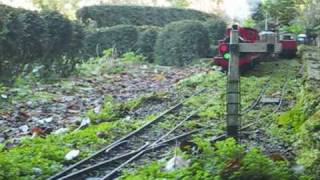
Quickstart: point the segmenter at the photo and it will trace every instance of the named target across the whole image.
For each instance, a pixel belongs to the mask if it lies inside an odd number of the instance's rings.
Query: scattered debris
[[[34,167],[35,168],[32,168],[33,173],[37,176],[41,175],[42,173],[42,169]]]
[[[70,77],[63,81],[51,84],[47,84],[37,83],[29,88],[11,88],[5,93],[0,94],[0,99],[7,99],[12,97],[11,102],[5,102],[1,104],[0,122],[0,129],[8,129],[7,133],[8,139],[16,138],[26,135],[30,130],[25,127],[42,127],[45,129],[51,128],[56,133],[65,133],[66,130],[60,128],[77,125],[79,121],[83,123],[78,129],[88,125],[88,121],[83,121],[80,117],[84,117],[89,110],[94,110],[95,113],[100,113],[103,103],[103,97],[106,95],[112,95],[116,101],[125,101],[129,99],[136,98],[142,95],[167,89],[180,80],[192,74],[203,71],[204,67],[189,67],[184,69],[171,67],[170,68],[150,65],[140,65],[130,67],[126,73],[110,74],[102,74],[99,77],[90,75],[86,76],[78,76]],[[156,112],[159,108],[154,108]]]
[[[69,132],[69,128],[61,128],[57,130],[52,133],[53,134],[58,135],[67,134],[65,133]]]
[[[263,96],[260,101],[261,103],[266,104],[279,104],[281,100],[281,98],[279,97],[269,97]]]
[[[20,131],[24,133],[28,132],[29,128],[27,125],[22,125],[24,126],[20,126],[19,129]]]
[[[189,165],[190,161],[191,160],[186,160],[183,158],[179,156],[175,156],[169,160],[166,164],[165,167],[165,171],[170,171],[176,169],[181,169],[179,168],[187,167]]]
[[[86,118],[82,119],[80,126],[76,129],[74,130],[77,131],[83,128],[88,126],[90,123],[91,122],[89,118]]]
[[[65,155],[65,160],[68,160],[69,161],[74,159],[79,156],[80,152],[80,150],[71,150],[70,152]]]
[[[304,172],[305,171],[305,167],[301,165],[294,165],[292,168],[292,169],[295,173],[300,174]]]

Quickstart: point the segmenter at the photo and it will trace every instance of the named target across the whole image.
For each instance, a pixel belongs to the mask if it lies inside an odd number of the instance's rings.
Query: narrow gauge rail
[[[280,92],[280,102],[274,108],[267,116],[262,117],[259,115],[253,118],[256,120],[252,123],[249,123],[245,125],[240,128],[240,132],[248,129],[252,127],[259,128],[258,126],[262,124],[258,124],[260,123],[266,125],[268,124],[263,121],[270,117],[276,113],[280,111],[280,110],[283,105],[284,96],[288,86],[289,76],[288,72],[287,74],[286,72],[286,76],[281,86]],[[261,88],[259,93],[258,95],[253,101],[250,105],[242,109],[242,113],[241,114],[242,116],[250,112],[256,108],[258,107],[262,98],[265,94],[267,90],[270,85],[271,77],[273,76],[270,76],[265,82]],[[215,136],[210,140],[212,144],[216,142],[227,138],[227,134],[225,133],[217,136]],[[274,69],[271,73],[271,75],[274,71]]]
[[[184,116],[183,114],[179,114],[179,112],[188,112],[192,111],[183,105],[186,101],[193,97],[198,95],[206,91],[208,89],[203,89],[193,94],[179,103],[173,106],[167,110],[162,113],[154,119],[141,127],[135,130],[123,137],[117,140],[111,144],[101,149],[92,155],[70,166],[61,172],[49,178],[49,180],[64,179],[72,179],[72,177],[77,177],[74,179],[84,179],[88,177],[95,177],[99,171],[95,169],[96,172],[93,172],[93,174],[87,174],[80,177],[78,176],[74,176],[75,172],[83,170],[101,162],[105,162],[112,159],[114,157],[125,156],[123,155],[129,154],[137,150],[138,147],[143,147],[147,141],[148,142],[157,141],[159,136],[159,128],[158,126],[160,122],[167,122],[167,124],[174,124],[182,120]],[[193,115],[189,114],[183,121],[190,119],[195,113],[195,111]],[[154,147],[158,146],[158,144],[153,144]],[[105,174],[107,170],[103,170]],[[180,139],[177,136],[176,139]],[[175,120],[171,119],[174,118]]]
[[[183,126],[184,123],[198,113],[201,107],[191,113],[182,120],[181,119],[177,120],[178,124],[163,135],[155,137],[151,140],[149,136],[140,136],[137,138],[143,137],[140,141],[140,146],[130,146],[133,148],[128,148],[128,144],[130,144],[130,139],[136,135],[139,135],[142,130],[149,127],[157,128],[156,123],[166,115],[172,112],[177,112],[178,108],[181,108],[186,100],[174,106],[160,115],[154,120],[140,128],[117,141],[99,151],[103,156],[111,158],[99,158],[94,156],[84,159],[82,163],[80,162],[70,167],[64,171],[49,179],[85,179],[91,177],[104,180],[107,179],[112,179],[116,177],[123,167],[134,161],[144,154],[153,151],[166,147],[181,139],[186,138],[191,135],[200,132],[206,128],[202,128],[186,132],[183,130],[175,134],[181,134],[172,137],[173,133]],[[260,101],[270,84],[270,76],[263,85],[256,99],[248,107],[244,108],[242,114],[246,114],[258,106]],[[281,89],[281,98],[280,102],[276,107],[268,116],[262,118],[258,121],[242,127],[241,130],[244,130],[256,124],[263,119],[264,119],[279,111],[282,105],[284,95],[288,81],[288,74]],[[226,134],[223,134],[212,139],[212,142],[226,138]],[[205,91],[203,90],[192,95],[188,99]],[[119,151],[113,154],[109,152],[113,151]],[[154,129],[150,132],[155,132]],[[171,138],[167,138],[170,136],[171,134]],[[141,143],[146,142],[148,143]]]

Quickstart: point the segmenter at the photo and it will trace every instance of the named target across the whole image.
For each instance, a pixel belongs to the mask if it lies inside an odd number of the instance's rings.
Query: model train
[[[291,58],[296,56],[297,48],[297,43],[295,39],[293,34],[287,33],[283,33],[279,35],[273,32],[269,31],[264,31],[259,33],[256,29],[248,28],[238,27],[239,35],[239,43],[266,43],[272,46],[272,52],[264,53],[253,52],[247,53],[240,53],[239,65],[241,69],[242,68],[252,67],[258,61],[262,61],[263,57],[272,56],[277,56],[277,55],[285,57]],[[224,70],[228,69],[229,60],[231,56],[229,52],[229,44],[230,40],[231,28],[228,28],[225,34],[225,38],[219,41],[218,48],[218,55],[214,57],[214,61],[217,65],[222,67]]]

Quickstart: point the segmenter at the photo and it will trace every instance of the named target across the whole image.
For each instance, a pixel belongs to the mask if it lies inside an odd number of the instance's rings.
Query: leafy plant
[[[126,173],[121,179],[129,180],[130,179],[161,179],[165,178],[176,179],[195,179],[199,180],[220,179],[254,179],[252,180],[268,179],[272,180],[281,179],[285,180],[290,179],[298,179],[292,173],[286,163],[282,162],[274,162],[266,156],[261,153],[258,149],[252,149],[246,152],[244,147],[236,143],[234,139],[229,139],[222,141],[216,143],[213,148],[209,141],[198,138],[194,139],[194,141],[203,152],[196,157],[190,157],[192,161],[190,166],[188,167],[171,171],[163,171],[162,169],[164,162],[155,162],[140,169],[134,173]]]
[[[195,59],[205,57],[207,56],[209,48],[209,43],[208,32],[206,28],[198,21],[185,20],[185,21],[174,22],[167,25],[159,35],[155,47],[155,63],[162,65],[184,66],[191,63]]]
[[[145,60],[145,57],[142,55],[137,55],[136,53],[132,52],[126,52],[128,53],[124,53],[121,58],[121,60],[125,61],[126,62],[140,62]]]

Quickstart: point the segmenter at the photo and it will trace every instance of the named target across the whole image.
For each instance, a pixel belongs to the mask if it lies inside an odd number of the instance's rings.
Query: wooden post
[[[234,138],[238,141],[239,132],[238,134],[240,123],[240,85],[239,64],[239,40],[238,27],[237,25],[233,25],[232,27],[230,39],[230,49],[231,57],[229,63],[228,71],[227,90],[227,95],[226,99],[227,103],[227,135]]]

